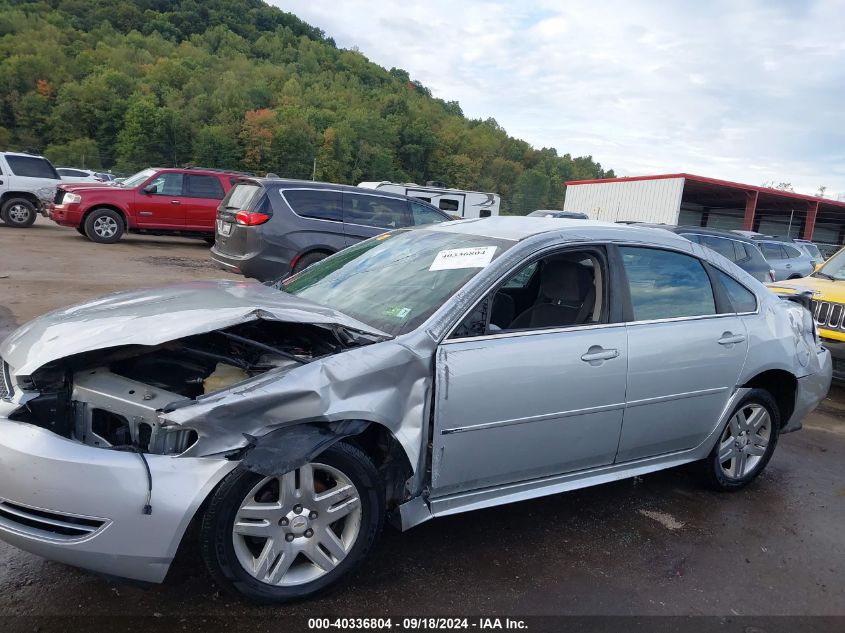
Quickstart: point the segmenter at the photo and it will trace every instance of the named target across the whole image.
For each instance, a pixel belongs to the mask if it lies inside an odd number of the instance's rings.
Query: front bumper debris
[[[101,573],[150,582],[161,582],[167,573],[186,528],[203,501],[222,478],[237,466],[237,462],[214,458],[184,458],[146,454],[152,477],[152,514],[142,513],[147,491],[147,480],[143,463],[137,454],[87,446],[61,437],[45,429],[0,417],[0,539],[34,554]]]

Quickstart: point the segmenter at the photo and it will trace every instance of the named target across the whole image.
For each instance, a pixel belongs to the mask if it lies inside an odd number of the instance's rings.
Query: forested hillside
[[[559,156],[554,149],[533,149],[527,142],[510,137],[494,120],[465,119],[458,103],[438,99],[401,69],[384,70],[356,51],[338,49],[332,39],[294,16],[256,0],[54,0],[24,1],[0,0],[0,148],[43,152],[57,164],[109,168],[125,172],[148,166],[193,164],[271,172],[288,177],[311,178],[316,158],[316,179],[355,184],[361,180],[442,181],[449,186],[500,192],[504,210],[521,214],[540,207],[561,208],[564,179],[610,176],[590,157]]]

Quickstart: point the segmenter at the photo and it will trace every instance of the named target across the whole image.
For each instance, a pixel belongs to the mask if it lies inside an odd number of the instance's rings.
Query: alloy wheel
[[[93,229],[96,235],[102,238],[111,238],[117,233],[118,227],[116,220],[108,216],[104,216],[96,219],[93,224]]]
[[[338,469],[324,464],[310,463],[283,475],[264,478],[254,486],[241,503],[232,526],[232,536],[237,559],[245,571],[259,581],[276,586],[295,586],[312,582],[336,568],[353,548],[360,532],[362,513],[359,492],[351,480]]]
[[[771,424],[771,418],[768,412],[763,406],[756,404],[749,404],[736,412],[727,425],[720,439],[718,457],[719,464],[723,474],[731,479],[740,479],[752,473],[764,457],[771,438],[772,429]]]
[[[29,218],[30,210],[22,204],[13,204],[8,211],[8,216],[14,223],[21,224],[26,222]]]

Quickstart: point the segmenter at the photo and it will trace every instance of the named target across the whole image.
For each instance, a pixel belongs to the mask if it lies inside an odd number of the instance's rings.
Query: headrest
[[[587,268],[577,263],[567,260],[559,259],[547,261],[542,268],[540,290],[543,295],[555,302],[574,304],[582,303],[589,291],[592,280],[592,274]]]

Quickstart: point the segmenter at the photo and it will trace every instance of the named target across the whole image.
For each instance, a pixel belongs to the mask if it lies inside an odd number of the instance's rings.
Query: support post
[[[759,192],[755,191],[748,191],[746,194],[746,204],[743,226],[743,230],[750,231],[754,230],[754,223]]]
[[[808,204],[807,212],[803,232],[803,239],[811,240],[813,235],[818,212],[819,204],[818,200]]]

